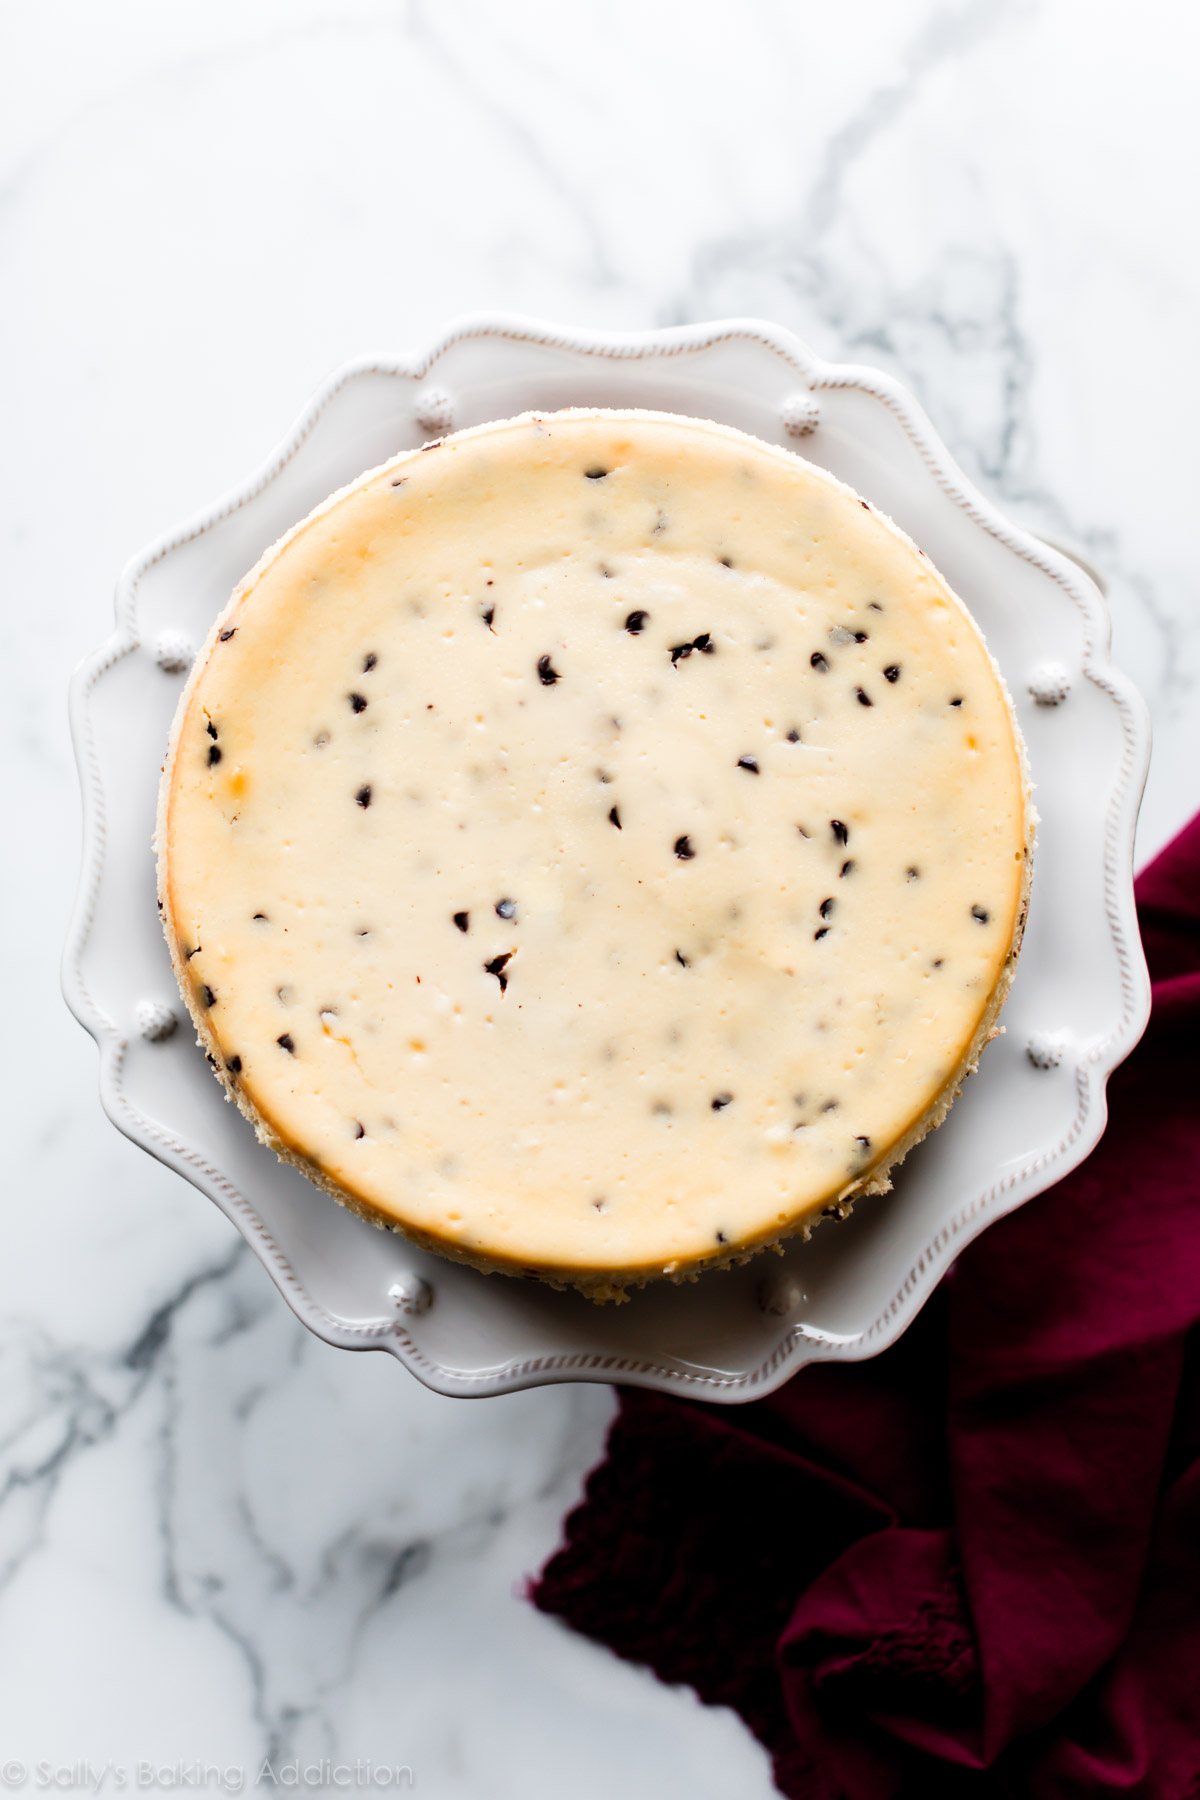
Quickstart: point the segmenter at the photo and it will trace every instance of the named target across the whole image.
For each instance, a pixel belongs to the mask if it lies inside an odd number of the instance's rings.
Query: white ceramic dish
[[[789,333],[753,320],[626,336],[577,333],[527,320],[491,317],[453,326],[426,355],[352,363],[319,392],[269,463],[241,487],[133,560],[118,584],[115,634],[75,672],[70,712],[85,801],[84,865],[63,968],[67,1002],[100,1046],[102,1104],[118,1128],[207,1193],[237,1225],[303,1323],[333,1345],[390,1350],[429,1386],[451,1395],[486,1395],[559,1380],[620,1380],[732,1403],[765,1394],[812,1359],[862,1359],[884,1348],[906,1327],[954,1256],[986,1225],[1058,1180],[1088,1154],[1104,1129],[1106,1077],[1140,1036],[1150,1003],[1131,895],[1133,831],[1150,748],[1143,703],[1108,660],[1108,623],[1100,593],[1076,565],[1003,520],[956,469],[916,403],[894,382],[870,369],[824,364]],[[824,1224],[810,1242],[679,1288],[658,1283],[619,1308],[443,1262],[357,1220],[258,1145],[247,1122],[223,1100],[187,1025],[156,919],[152,835],[158,774],[174,706],[194,649],[235,584],[268,545],[333,490],[402,449],[461,425],[570,405],[638,406],[714,418],[799,450],[862,492],[921,544],[976,616],[1009,683],[1028,745],[1042,822],[1026,942],[999,1038],[941,1129],[906,1160],[891,1196],[860,1203],[849,1222]]]

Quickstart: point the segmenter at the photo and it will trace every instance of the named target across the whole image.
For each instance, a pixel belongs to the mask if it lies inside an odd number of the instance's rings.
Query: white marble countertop
[[[4,582],[9,647],[2,666],[7,809],[24,858],[4,883],[10,1158],[0,1296],[0,1783],[81,1788],[165,1790],[209,1764],[228,1788],[285,1778],[289,1760],[409,1770],[429,1800],[590,1800],[620,1788],[628,1800],[751,1800],[772,1792],[765,1757],[729,1713],[710,1711],[540,1617],[520,1598],[598,1450],[613,1401],[604,1388],[558,1388],[476,1403],[431,1396],[388,1358],[337,1353],[305,1335],[216,1210],[114,1133],[95,1098],[96,1053],[58,998],[57,961],[78,865],[78,809],[64,704],[69,666],[107,632],[115,573],[142,543],[243,476],[281,435],[316,382],[349,356],[418,346],[452,315],[496,308],[615,328],[760,313],[795,329],[823,354],[882,364],[912,386],[970,475],[1013,516],[1090,556],[1109,581],[1117,657],[1149,698],[1158,740],[1139,840],[1144,861],[1200,803],[1199,615],[1192,571],[1200,255],[1192,221],[1200,116],[1191,93],[1197,23],[1181,3],[1149,34],[1135,0],[915,0],[837,7],[644,0],[564,7],[549,0],[209,0],[203,10],[140,0],[44,0],[6,9],[0,183]]]

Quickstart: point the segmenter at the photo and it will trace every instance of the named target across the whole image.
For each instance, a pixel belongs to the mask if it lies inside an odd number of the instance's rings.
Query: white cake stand
[[[870,369],[825,364],[786,331],[752,320],[634,335],[585,334],[519,318],[483,317],[452,326],[426,354],[352,363],[315,396],[282,447],[248,482],[134,559],[118,584],[115,634],[75,672],[70,711],[84,798],[84,864],[63,967],[67,1002],[100,1046],[102,1103],[116,1126],[215,1200],[243,1234],[301,1321],[332,1345],[390,1351],[421,1380],[444,1394],[484,1396],[560,1380],[623,1381],[730,1403],[762,1396],[812,1360],[856,1360],[879,1352],[905,1329],[953,1258],[989,1223],[1057,1181],[1091,1152],[1105,1125],[1105,1079],[1141,1035],[1150,1001],[1131,893],[1134,826],[1149,755],[1149,723],[1139,696],[1109,662],[1109,625],[1099,590],[1076,565],[1005,521],[957,470],[916,403],[897,383]],[[159,771],[179,690],[211,620],[261,552],[330,492],[401,450],[449,430],[519,413],[583,405],[650,408],[719,420],[802,452],[868,497],[923,547],[976,617],[1012,691],[1030,756],[1041,823],[1028,931],[1004,1026],[943,1127],[907,1158],[891,1196],[859,1203],[850,1221],[824,1224],[810,1243],[677,1288],[660,1282],[618,1308],[447,1263],[355,1219],[256,1142],[249,1124],[224,1100],[186,1023],[157,921],[151,842]]]

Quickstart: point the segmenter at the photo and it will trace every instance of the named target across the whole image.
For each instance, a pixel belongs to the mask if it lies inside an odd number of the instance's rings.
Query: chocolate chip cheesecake
[[[576,411],[491,423],[403,455],[335,495],[263,556],[215,623],[182,696],[163,776],[158,829],[160,904],[180,988],[217,1074],[264,1142],[358,1215],[477,1268],[538,1277],[606,1300],[657,1276],[681,1279],[772,1245],[889,1184],[888,1172],[943,1116],[990,1035],[1011,980],[1028,896],[1033,821],[1022,748],[1006,690],[974,621],[927,559],[891,522],[821,469],[728,427],[651,412]]]

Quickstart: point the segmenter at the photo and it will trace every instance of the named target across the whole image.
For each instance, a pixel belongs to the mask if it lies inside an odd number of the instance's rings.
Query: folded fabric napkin
[[[1200,1316],[1200,818],[1137,881],[1139,916],[1155,991],[1148,1035],[1109,1084],[1110,1122],[1098,1150],[1058,1186],[996,1224],[966,1250],[902,1341],[870,1363],[808,1367],[770,1398],[731,1410],[625,1389],[606,1452],[556,1554],[531,1591],[535,1604],[710,1702],[734,1706],[772,1754],[778,1787],[794,1800],[934,1800],[939,1796],[1122,1797],[1192,1800],[1200,1793],[1200,1335],[1192,1329]]]

